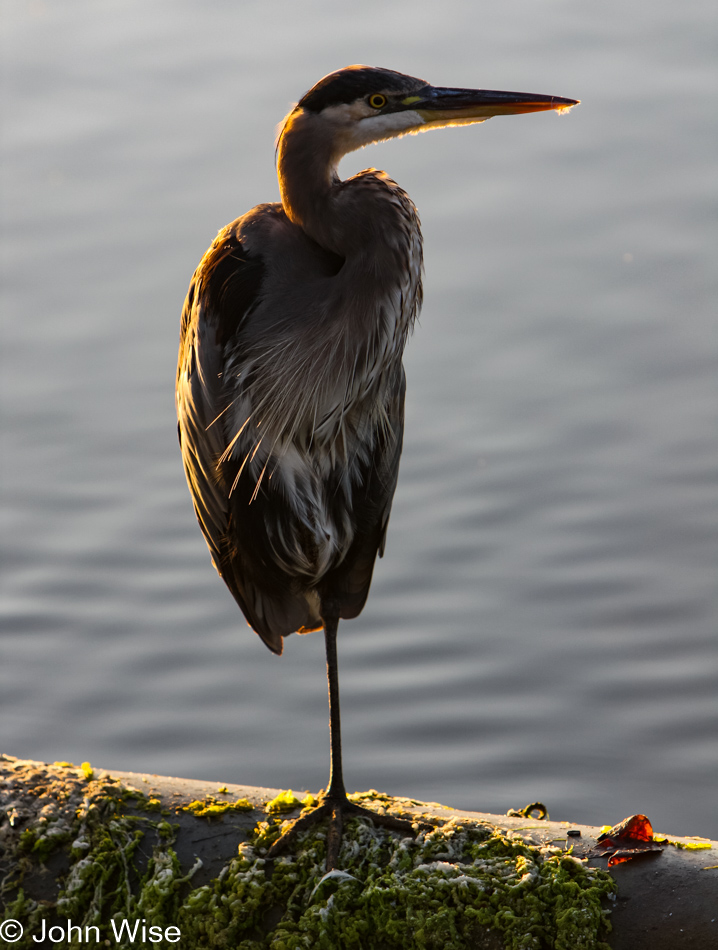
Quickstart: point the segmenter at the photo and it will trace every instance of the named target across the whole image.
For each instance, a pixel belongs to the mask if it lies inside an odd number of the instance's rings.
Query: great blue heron
[[[366,602],[377,552],[382,556],[402,446],[405,380],[401,354],[422,300],[422,240],[417,210],[408,195],[383,172],[370,168],[342,182],[336,168],[343,155],[374,142],[435,128],[476,123],[495,115],[567,109],[577,100],[531,94],[434,87],[422,80],[382,68],[352,66],[327,75],[302,97],[284,120],[276,147],[281,203],[261,204],[220,231],[194,273],[182,313],[177,390],[180,445],[195,511],[216,568],[250,624],[273,653],[281,655],[284,636],[324,629],[329,693],[331,765],[329,783],[319,808],[295,824],[289,835],[325,815],[331,816],[327,845],[327,869],[337,865],[343,814],[361,813],[382,824],[409,831],[411,824],[369,811],[348,802],[342,772],[336,637],[339,619],[356,618]],[[287,832],[270,854],[287,844]]]

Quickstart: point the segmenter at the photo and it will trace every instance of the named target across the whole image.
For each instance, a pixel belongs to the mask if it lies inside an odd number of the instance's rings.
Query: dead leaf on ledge
[[[631,816],[613,827],[605,831],[598,837],[596,847],[590,852],[589,857],[608,857],[608,868],[649,853],[663,852],[663,847],[654,842],[652,825],[649,819],[644,815]]]

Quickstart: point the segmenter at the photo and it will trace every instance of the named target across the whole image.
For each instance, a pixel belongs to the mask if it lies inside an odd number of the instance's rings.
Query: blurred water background
[[[191,508],[176,440],[173,392],[179,313],[191,273],[219,228],[260,201],[277,200],[273,133],[292,103],[324,73],[354,62],[391,67],[439,84],[530,91],[583,99],[569,115],[520,116],[385,144],[346,158],[342,173],[381,166],[410,192],[423,217],[426,269],[424,314],[406,353],[408,389],[405,449],[386,551],[363,616],[340,629],[340,666],[347,784],[499,813],[541,798],[555,818],[613,823],[636,811],[648,814],[659,831],[718,836],[717,437],[715,38],[718,12],[712,0],[442,2],[304,2],[3,0],[2,599],[0,750],[21,756],[299,789],[322,787],[329,766],[322,636],[290,637],[279,660],[253,635],[212,567]]]

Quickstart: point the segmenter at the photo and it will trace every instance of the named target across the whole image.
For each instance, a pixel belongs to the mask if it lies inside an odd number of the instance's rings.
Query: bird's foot
[[[356,804],[344,796],[324,797],[318,806],[308,813],[299,817],[271,846],[267,854],[267,859],[272,859],[289,848],[295,841],[298,835],[322,819],[329,817],[327,837],[326,871],[330,871],[337,868],[343,828],[344,818],[357,816],[370,819],[373,824],[408,835],[415,835],[415,822],[388,814],[382,814]],[[420,829],[433,827],[425,822],[418,822]]]

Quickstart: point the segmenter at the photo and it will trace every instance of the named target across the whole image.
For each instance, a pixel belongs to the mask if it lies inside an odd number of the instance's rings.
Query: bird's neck
[[[371,170],[360,173],[344,182],[339,179],[336,168],[339,159],[350,149],[337,144],[337,135],[329,136],[315,117],[303,117],[303,121],[293,122],[291,115],[278,144],[278,172],[283,208],[290,220],[321,246],[342,258],[343,264],[333,279],[323,288],[324,313],[330,316],[325,328],[347,353],[363,355],[368,366],[400,359],[404,344],[421,303],[422,243],[418,214],[407,194],[382,172]]]
[[[337,169],[339,161],[349,149],[332,130],[322,125],[321,119],[311,114],[301,112],[290,115],[281,134],[277,151],[277,168],[282,204],[289,219],[324,248],[346,258],[367,245],[366,236],[367,227],[377,226],[372,221],[372,208],[367,200],[352,202],[343,187]]]

